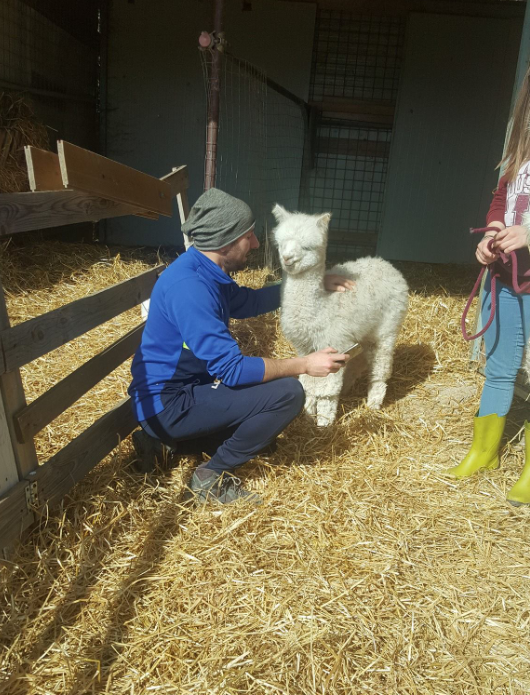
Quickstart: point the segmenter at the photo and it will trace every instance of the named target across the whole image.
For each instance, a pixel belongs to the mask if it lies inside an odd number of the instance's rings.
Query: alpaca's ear
[[[317,227],[323,231],[327,231],[329,226],[329,224],[331,217],[331,213],[325,213],[323,214],[318,216],[316,221]]]
[[[278,223],[282,222],[284,220],[288,217],[289,214],[285,208],[279,204],[275,204],[275,205],[272,210],[272,213],[276,219]]]

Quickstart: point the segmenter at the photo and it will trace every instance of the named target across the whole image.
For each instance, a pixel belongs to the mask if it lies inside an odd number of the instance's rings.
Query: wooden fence
[[[64,495],[136,427],[129,397],[123,400],[47,461],[38,461],[33,439],[35,435],[134,353],[139,344],[144,324],[139,325],[77,369],[32,402],[27,404],[19,370],[23,366],[148,299],[155,283],[164,266],[158,266],[139,275],[15,326],[10,325],[3,289],[0,281],[0,547],[9,545],[47,508],[61,501]],[[58,141],[58,155],[27,146],[26,153],[31,192],[0,195],[0,237],[80,222],[94,222],[108,218],[132,214],[157,219],[160,214],[170,216],[172,212],[172,198],[176,196],[182,223],[188,215],[188,175],[186,166],[178,167],[160,180],[65,142]]]

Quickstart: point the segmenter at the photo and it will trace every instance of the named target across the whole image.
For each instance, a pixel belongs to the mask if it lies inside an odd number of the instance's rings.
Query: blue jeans
[[[301,384],[296,378],[283,378],[255,385],[230,388],[222,384],[213,389],[211,384],[186,386],[177,393],[176,398],[167,398],[163,412],[139,424],[150,435],[156,437],[169,446],[173,446],[178,442],[196,438],[203,439],[216,434],[220,435],[220,444],[206,466],[220,474],[224,471],[232,470],[248,461],[274,440],[300,412],[304,406],[305,394]]]
[[[480,402],[479,416],[486,416],[494,413],[501,417],[507,414],[512,403],[516,377],[522,361],[525,346],[528,340],[530,331],[530,294],[517,294],[513,289],[496,280],[496,301],[497,305],[494,320],[484,335],[486,354],[486,378]],[[491,278],[489,272],[484,289],[482,309],[482,325],[486,324],[490,316],[491,304]]]

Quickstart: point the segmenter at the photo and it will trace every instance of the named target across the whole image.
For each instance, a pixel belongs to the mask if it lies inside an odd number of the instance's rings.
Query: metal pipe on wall
[[[208,105],[208,113],[206,143],[204,189],[205,191],[215,186],[216,182],[217,149],[220,106],[220,86],[223,39],[223,20],[224,0],[215,0],[214,19],[214,30],[213,34],[215,39],[211,48],[212,59],[210,79],[210,97]]]

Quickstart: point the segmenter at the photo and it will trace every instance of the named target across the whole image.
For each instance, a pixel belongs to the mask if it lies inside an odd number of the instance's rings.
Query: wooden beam
[[[321,118],[329,120],[334,120],[347,121],[358,124],[368,124],[373,127],[383,127],[390,128],[393,126],[395,110],[393,106],[368,101],[330,100],[331,101],[311,102],[311,107],[315,109],[319,112]]]
[[[32,191],[65,191],[61,170],[59,158],[55,153],[30,146],[24,148],[28,172],[30,187]],[[150,219],[158,219],[158,214],[149,211],[136,209],[123,205],[121,214],[133,214]],[[122,204],[117,203],[98,199],[103,203],[102,208],[110,208],[119,211]],[[181,175],[174,185],[180,186],[184,184]],[[55,226],[60,226],[63,222],[58,222]]]
[[[10,545],[15,541],[19,539],[23,531],[25,530],[34,522],[35,518],[33,511],[28,507],[26,494],[26,490],[29,484],[26,480],[17,483],[0,498],[0,547]]]
[[[11,437],[2,396],[0,392],[0,495],[4,493],[19,481],[19,478],[15,455],[11,441]]]
[[[162,177],[159,179],[169,185],[172,197],[176,197],[180,193],[187,190],[189,187],[189,182],[188,167],[184,165],[172,168],[172,172]]]
[[[28,173],[29,182],[31,191],[63,191],[65,187],[63,183],[58,155],[52,152],[31,146],[25,146],[24,149]]]
[[[177,195],[177,199],[180,219],[182,224],[187,220],[189,213],[189,205],[188,201],[187,192],[183,191]]]
[[[370,140],[366,140],[343,138],[320,137],[317,141],[315,154],[336,155],[342,155],[354,157],[388,158],[390,149],[390,142],[386,142]]]
[[[189,214],[189,206],[187,192],[189,185],[187,166],[184,165],[179,167],[174,168],[171,173],[161,178],[170,184],[172,193],[177,199],[179,214],[181,225],[185,222]],[[187,236],[183,233],[184,242],[186,250],[191,245]]]
[[[98,463],[125,439],[138,425],[132,410],[131,399],[127,397],[99,419],[91,426],[40,467],[31,479],[37,482],[39,502],[41,509],[46,505],[52,506],[59,503],[75,484],[83,479],[97,463]]]
[[[17,440],[13,418],[13,414],[25,406],[26,402],[24,391],[20,374],[17,368],[7,371],[3,370],[0,376],[0,400],[3,412],[0,416],[0,455],[4,480],[0,487],[3,491],[14,482],[15,478],[19,480],[38,466],[38,461],[33,441],[21,445]],[[0,283],[0,331],[11,330],[3,289]],[[13,460],[16,468],[16,473],[13,469]]]
[[[59,156],[53,152],[30,146],[25,146],[24,150],[28,172],[29,183],[31,191],[64,191],[65,187],[62,176]],[[176,196],[189,188],[188,168],[185,164],[181,166],[173,168],[172,172],[159,179],[169,184],[172,196]],[[152,217],[153,213],[136,211],[138,215]],[[155,219],[159,216],[155,214]]]
[[[31,522],[33,518],[28,509],[27,500],[27,491],[30,486],[33,493],[35,511],[44,513],[48,508],[59,503],[75,484],[80,481],[133,430],[138,426],[133,414],[130,398],[126,398],[87,429],[43,465],[39,467],[0,498],[0,546],[7,545],[16,539]]]
[[[41,430],[80,398],[88,391],[131,356],[137,350],[145,324],[140,324],[125,335],[63,379],[15,415],[17,434],[21,442],[29,441]]]
[[[87,297],[77,300],[57,309],[0,332],[0,346],[4,354],[5,369],[12,370],[30,362],[103,323],[141,303],[150,296],[152,288],[165,266],[161,265],[121,282]],[[25,403],[16,408],[17,413],[24,407]]]
[[[384,115],[394,117],[395,109],[395,104],[389,101],[375,100],[358,100],[334,98],[320,101],[310,101],[309,105],[324,112],[332,112],[357,115],[358,114],[364,115],[368,114],[373,115]]]
[[[57,144],[63,182],[65,186],[107,199],[152,212],[172,216],[171,191],[170,185],[166,182],[59,139]]]
[[[141,213],[153,218],[153,213],[142,211],[111,200],[107,200],[75,190],[65,190],[61,191],[46,191],[0,194],[0,237],[7,236],[18,233],[84,222],[96,222],[102,219]]]
[[[378,128],[391,129],[393,126],[393,117],[385,115],[373,114],[352,114],[341,112],[323,112],[321,116],[329,121],[338,121],[342,122],[347,121],[351,124],[360,127]]]

